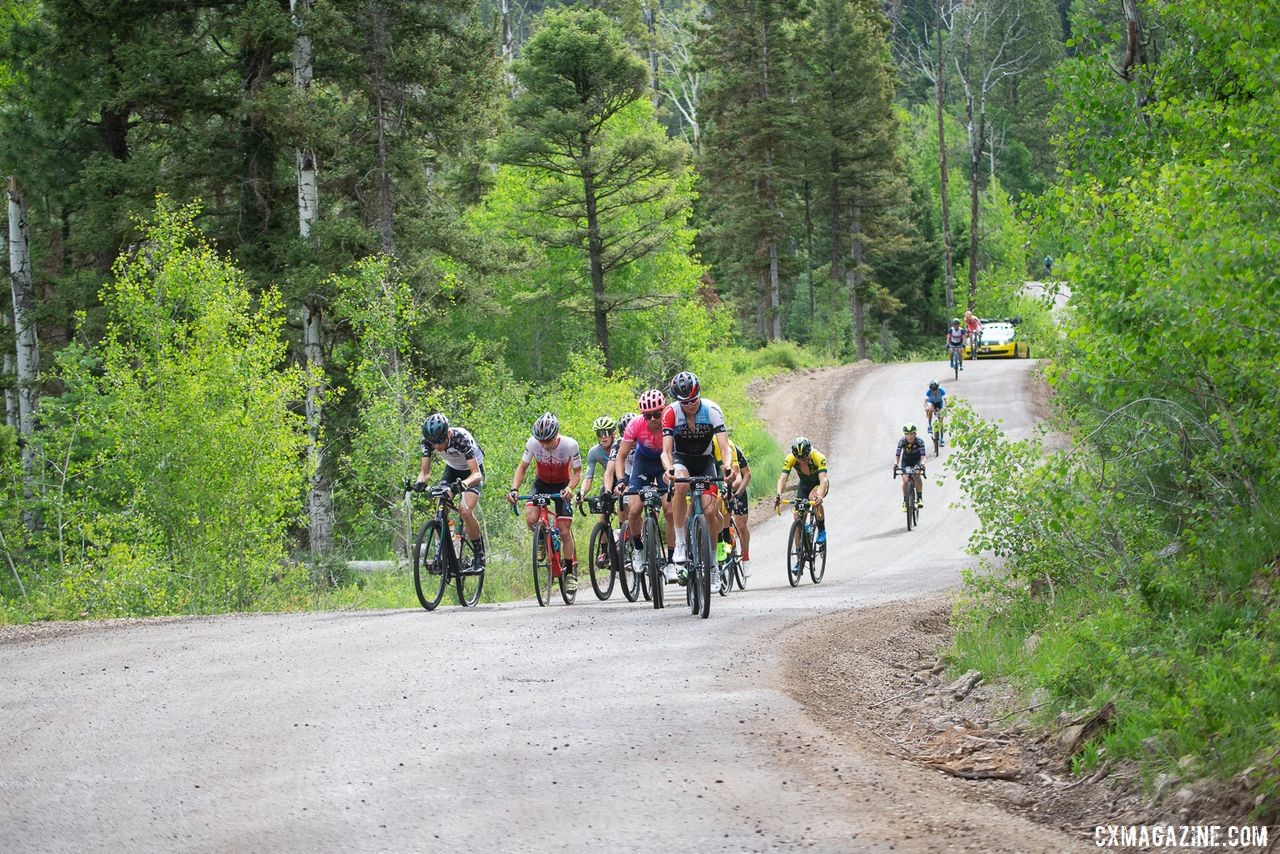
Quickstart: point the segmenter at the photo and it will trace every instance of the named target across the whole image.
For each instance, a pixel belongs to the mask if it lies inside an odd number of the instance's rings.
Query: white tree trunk
[[[517,82],[514,75],[511,71],[511,64],[514,59],[514,29],[512,23],[510,0],[500,0],[501,26],[501,50],[504,81],[508,90],[514,97],[518,90]]]
[[[299,233],[304,240],[310,237],[312,225],[318,214],[318,190],[315,152],[309,144],[297,149],[296,156],[298,171],[298,201]],[[302,28],[304,19],[311,10],[311,0],[290,0],[293,25],[297,31],[293,53],[293,75],[295,89],[301,94],[308,90],[313,76],[313,54],[311,41]]]
[[[5,413],[5,423],[16,431],[18,427],[18,403],[16,389],[9,386],[15,373],[15,358],[14,351],[6,349],[3,359],[3,369],[6,385],[4,393]],[[5,339],[12,325],[9,314],[5,312],[0,312],[0,328],[4,333]]]
[[[10,176],[8,187],[9,254],[16,346],[16,368],[18,411],[18,430],[22,445],[22,462],[24,473],[24,493],[28,499],[34,495],[35,449],[30,439],[34,432],[39,399],[38,395],[39,353],[34,311],[35,303],[30,257],[28,227],[23,201],[16,178]],[[36,517],[28,511],[24,513],[24,522],[31,531],[38,526]]]
[[[313,555],[324,555],[332,552],[334,545],[334,514],[332,484],[327,473],[326,456],[323,433],[323,408],[326,388],[324,370],[324,310],[322,300],[311,299],[304,302],[303,321],[307,379],[306,420],[308,432],[308,454],[312,473],[309,508],[310,530],[310,548]]]

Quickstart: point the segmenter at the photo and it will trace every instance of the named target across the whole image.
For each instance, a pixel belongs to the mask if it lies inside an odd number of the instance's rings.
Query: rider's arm
[[[829,490],[828,476],[826,471],[821,471],[819,474],[819,485],[820,491],[819,499],[825,498]]]
[[[737,469],[738,478],[734,485],[734,491],[740,494],[745,493],[751,480],[751,470],[749,466],[745,465]]]
[[[715,435],[715,440],[720,448],[723,465],[726,474],[730,474],[736,470],[736,460],[730,451],[727,432],[721,431]]]
[[[425,483],[429,482],[431,467],[431,455],[429,454],[422,457],[419,476],[417,480],[420,483]]]
[[[480,471],[478,462],[473,458],[467,460],[470,473],[462,482],[464,488],[470,488],[480,483],[482,476]]]
[[[514,473],[511,488],[511,492],[518,492],[523,482],[529,463],[527,460],[522,460],[518,465]]]
[[[663,448],[661,458],[664,471],[671,473],[674,467],[674,437],[671,435],[664,435],[663,440]]]
[[[635,443],[633,440],[623,439],[619,444],[616,457],[610,464],[612,472],[612,486],[616,487],[619,484],[626,482],[625,471],[625,461]]]
[[[583,470],[581,464],[576,468],[570,468],[570,478],[567,490],[572,493],[576,488],[582,479]]]

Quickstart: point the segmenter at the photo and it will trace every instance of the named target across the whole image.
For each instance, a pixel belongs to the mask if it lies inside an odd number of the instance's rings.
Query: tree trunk
[[[658,68],[659,64],[657,47],[656,26],[657,11],[660,0],[644,0],[642,7],[643,18],[648,34],[647,55],[650,71],[651,99],[655,110],[661,106],[661,91],[659,85]]]
[[[386,35],[384,14],[381,5],[376,3],[371,7],[372,21],[373,56],[371,69],[376,103],[377,173],[378,198],[375,216],[377,231],[380,237],[380,250],[387,255],[395,255],[394,224],[394,207],[392,181],[389,171],[389,158],[386,134],[387,119],[381,70],[386,48]]]
[[[1140,77],[1141,68],[1149,63],[1138,9],[1137,0],[1123,0],[1122,4],[1126,22],[1126,53],[1120,74],[1126,82],[1136,83],[1135,103],[1146,121],[1145,108],[1148,102],[1148,93],[1146,83]]]
[[[511,71],[511,64],[514,59],[514,39],[511,15],[510,0],[500,0],[501,28],[501,51],[503,67],[503,76],[508,90],[514,98],[517,91],[517,82]]]
[[[810,332],[815,311],[815,301],[812,274],[813,235],[813,224],[811,214],[811,189],[809,181],[805,179],[804,186],[806,248],[805,274],[808,287],[808,301],[810,325]]]
[[[592,300],[596,340],[603,353],[606,374],[612,375],[612,364],[609,346],[608,317],[603,266],[603,243],[600,230],[594,173],[584,168],[580,175],[583,182],[587,228],[587,241],[589,272],[592,289]],[[592,147],[584,140],[582,148],[582,162],[589,162]]]
[[[14,351],[6,348],[3,359],[5,422],[8,426],[17,431],[18,427],[18,402],[16,388],[11,386],[15,373],[15,358]],[[9,312],[0,312],[0,337],[7,338],[12,325]]]
[[[955,303],[954,294],[954,269],[952,239],[949,216],[948,175],[944,113],[945,91],[944,79],[945,69],[943,47],[943,4],[948,0],[936,0],[936,30],[937,58],[935,72],[935,101],[939,146],[941,223],[944,251],[945,298],[948,315],[954,314]]]
[[[310,237],[312,225],[318,213],[318,189],[314,149],[308,144],[297,149],[296,154],[298,169],[298,203],[299,233],[304,240]],[[295,40],[293,54],[293,70],[294,86],[300,95],[308,91],[313,77],[312,46],[310,39],[303,29],[304,20],[311,10],[311,0],[290,0],[293,23],[298,32]]]
[[[859,362],[867,357],[866,336],[865,332],[866,322],[866,304],[864,299],[865,263],[865,250],[861,226],[861,204],[855,200],[852,207],[849,232],[850,240],[850,293],[854,318],[855,352]]]
[[[36,467],[35,448],[31,440],[34,433],[39,400],[39,357],[32,272],[29,245],[29,235],[24,203],[16,177],[10,176],[8,186],[9,256],[16,349],[16,372],[18,407],[18,431],[22,449],[21,456],[24,475],[24,495],[28,500],[34,496],[34,480]],[[28,530],[36,530],[39,521],[31,511],[24,511],[23,517]]]
[[[334,544],[334,513],[331,481],[329,476],[322,432],[325,393],[326,389],[324,370],[324,305],[319,298],[311,298],[304,302],[303,318],[307,384],[306,419],[308,434],[308,454],[311,467],[311,485],[309,505],[310,531],[310,548],[313,556],[327,555],[332,552]]]
[[[979,245],[979,216],[980,182],[982,151],[985,141],[985,105],[981,99],[978,106],[977,126],[971,142],[970,199],[970,218],[968,288],[967,308],[971,311],[975,310],[976,305]]]

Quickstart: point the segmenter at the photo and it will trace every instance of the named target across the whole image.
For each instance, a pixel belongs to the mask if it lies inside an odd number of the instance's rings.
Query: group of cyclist
[[[692,372],[682,371],[673,377],[668,388],[672,401],[660,389],[647,389],[636,398],[638,413],[625,413],[619,420],[604,414],[592,423],[598,442],[587,452],[585,477],[579,442],[561,434],[557,416],[547,411],[535,421],[505,498],[514,507],[531,463],[534,467],[534,493],[555,495],[556,525],[560,532],[565,570],[576,575],[576,551],[572,534],[573,505],[594,490],[621,500],[621,514],[628,522],[630,545],[618,544],[638,572],[643,566],[643,554],[640,492],[653,485],[662,493],[669,541],[664,572],[666,582],[685,583],[688,548],[685,529],[688,513],[689,477],[722,478],[727,488],[723,501],[715,484],[701,494],[702,508],[722,558],[731,519],[738,531],[743,576],[751,575],[747,488],[752,474],[743,450],[730,440],[720,405],[703,396],[699,380]],[[437,412],[423,422],[422,462],[414,490],[427,490],[434,456],[442,456],[447,467],[441,481],[462,497],[458,504],[465,531],[474,549],[474,570],[484,567],[485,556],[475,509],[485,479],[484,454],[474,437],[465,429],[450,425],[446,415]],[[793,469],[800,479],[797,498],[810,498],[817,507],[818,543],[826,545],[825,518],[821,505],[829,490],[826,459],[807,438],[798,437],[792,444],[776,486],[775,507],[780,507],[781,496]],[[537,523],[538,509],[531,503],[526,505],[525,522],[531,529]],[[713,573],[713,584],[718,592],[719,576]]]
[[[963,356],[965,347],[969,346],[971,354],[975,353],[981,337],[982,322],[970,310],[966,310],[963,318],[952,318],[951,324],[946,333],[947,354],[949,359],[953,350],[959,350],[961,355],[960,370],[964,369]]]

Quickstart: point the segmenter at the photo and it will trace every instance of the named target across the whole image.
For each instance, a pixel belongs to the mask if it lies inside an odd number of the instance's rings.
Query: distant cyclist
[[[963,370],[963,351],[962,349],[968,334],[961,326],[961,322],[959,318],[953,318],[950,327],[947,331],[946,336],[947,352],[949,361],[953,350],[960,350],[961,356],[961,360],[960,369]]]
[[[593,422],[593,428],[599,441],[587,453],[585,474],[578,495],[579,502],[592,491],[597,465],[601,468],[601,493],[607,491],[611,485],[610,480],[607,476],[610,466],[610,453],[615,444],[617,423],[611,416],[602,415]]]
[[[941,413],[945,404],[946,392],[936,380],[930,383],[924,394],[925,403],[924,408],[928,424],[928,433],[933,434],[932,422],[935,413]],[[939,444],[946,444],[945,440]]]
[[[560,531],[565,571],[576,576],[575,558],[576,552],[572,531],[573,513],[572,497],[582,475],[582,463],[578,442],[570,437],[560,435],[557,416],[547,411],[534,422],[531,437],[527,440],[524,452],[513,476],[512,484],[507,499],[514,506],[530,462],[535,462],[534,494],[555,494],[556,526]],[[538,508],[530,502],[526,506],[525,518],[527,526],[532,530],[538,519]]]
[[[751,472],[747,458],[738,445],[730,439],[729,444],[730,453],[735,462],[737,475],[728,485],[729,493],[726,497],[728,505],[740,539],[741,563],[744,578],[751,576],[750,558],[750,544],[748,486],[751,479]],[[721,533],[721,542],[728,542],[728,527]],[[716,446],[716,457],[719,462],[718,446]]]
[[[458,507],[466,535],[470,541],[474,556],[472,569],[484,569],[485,561],[484,546],[478,521],[475,513],[485,476],[483,451],[469,432],[461,427],[450,427],[447,417],[440,412],[427,417],[422,426],[423,441],[420,474],[413,488],[419,492],[428,489],[433,456],[438,454],[444,459],[446,467],[441,483],[448,484],[455,494],[462,494]]]
[[[915,423],[906,423],[903,428],[903,436],[899,441],[896,448],[894,464],[903,468],[922,465],[926,455],[926,447],[923,440],[917,436],[917,429]],[[918,470],[913,477],[916,486],[917,502],[917,509],[923,509],[923,480]],[[906,509],[907,476],[904,472],[901,478],[904,500],[901,508]]]
[[[786,487],[791,471],[795,470],[799,480],[795,499],[811,499],[814,505],[818,529],[815,543],[826,544],[824,500],[829,491],[827,464],[825,456],[813,448],[811,441],[805,437],[796,437],[791,445],[790,452],[784,459],[782,471],[777,482],[775,493],[775,507],[780,506],[782,494]]]
[[[981,338],[981,330],[982,326],[981,322],[973,312],[967,310],[964,315],[964,328],[966,333],[969,349],[969,358],[971,359],[976,357],[978,345]]]

